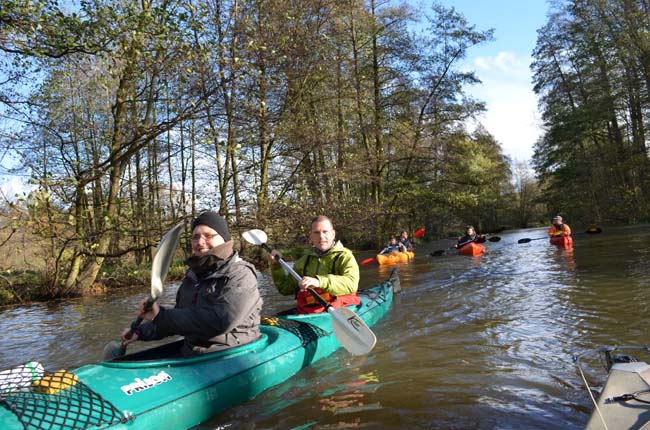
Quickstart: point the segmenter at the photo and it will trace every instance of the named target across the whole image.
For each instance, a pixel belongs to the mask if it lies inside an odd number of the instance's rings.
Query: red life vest
[[[304,314],[321,313],[325,311],[325,308],[307,291],[299,291],[297,295],[297,310],[298,314]],[[333,296],[319,288],[314,288],[314,290],[334,308],[351,305],[356,305],[360,304],[360,300],[356,293],[338,296]]]

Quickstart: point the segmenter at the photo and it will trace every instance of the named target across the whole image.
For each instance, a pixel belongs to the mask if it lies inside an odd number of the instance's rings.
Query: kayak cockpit
[[[266,347],[269,342],[269,337],[266,333],[262,333],[259,339],[250,343],[225,350],[196,356],[184,357],[180,355],[180,351],[183,344],[184,340],[180,340],[149,349],[130,354],[100,363],[104,366],[109,367],[122,367],[126,368],[143,367],[157,367],[165,365],[179,366],[199,363],[205,361],[212,361],[226,359]]]

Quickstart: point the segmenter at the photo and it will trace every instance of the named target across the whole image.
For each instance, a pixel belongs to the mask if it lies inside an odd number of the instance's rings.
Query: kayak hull
[[[388,254],[377,254],[376,258],[379,265],[386,265],[402,263],[407,263],[413,260],[415,256],[414,252],[410,251],[405,252],[392,252]]]
[[[457,249],[459,254],[467,256],[473,256],[471,257],[479,256],[485,253],[485,246],[481,244],[474,242],[470,242]]]
[[[115,360],[87,365],[71,371],[78,379],[78,385],[100,399],[98,408],[105,411],[94,411],[84,418],[88,424],[73,422],[78,406],[69,406],[56,394],[35,399],[40,410],[51,408],[70,409],[59,412],[64,417],[55,419],[45,427],[33,426],[33,422],[26,422],[30,429],[48,428],[54,430],[73,428],[159,430],[168,429],[173,430],[186,429],[197,425],[226,409],[251,399],[267,389],[283,382],[304,368],[331,354],[341,347],[333,332],[331,316],[327,313],[276,317],[267,319],[261,327],[262,337],[255,342],[225,351],[194,357],[136,361],[132,358],[143,354],[138,353]],[[397,287],[399,280],[394,274],[391,279],[359,293],[362,304],[350,307],[368,326],[372,326],[388,312],[393,300],[393,284]],[[25,428],[16,415],[10,411],[5,400],[12,403],[13,393],[0,393],[0,427],[4,430]]]
[[[571,236],[552,236],[550,239],[550,244],[561,247],[569,248],[568,247],[572,246],[573,242],[573,240]]]

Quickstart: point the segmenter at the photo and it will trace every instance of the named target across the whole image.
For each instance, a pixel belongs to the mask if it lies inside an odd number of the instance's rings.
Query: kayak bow
[[[469,242],[464,245],[458,249],[458,253],[463,255],[475,257],[484,254],[485,250],[485,246],[481,244],[474,242]]]
[[[379,265],[386,265],[402,263],[408,263],[414,259],[415,253],[411,251],[404,252],[391,252],[387,254],[377,254],[376,259]]]
[[[263,335],[257,341],[221,352],[186,358],[174,358],[179,341],[96,364],[89,364],[69,372],[48,373],[30,388],[12,387],[0,388],[0,425],[3,430],[26,429],[66,430],[70,429],[177,430],[190,428],[233,406],[251,399],[267,389],[284,382],[302,369],[331,354],[342,346],[333,332],[332,317],[326,313],[303,315],[294,315],[266,318],[260,328]],[[388,312],[393,300],[393,292],[399,290],[399,279],[394,269],[390,279],[371,288],[358,292],[362,304],[349,307],[369,326],[374,324]]]

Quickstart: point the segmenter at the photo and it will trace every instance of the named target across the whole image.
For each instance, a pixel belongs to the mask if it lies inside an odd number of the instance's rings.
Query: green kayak
[[[262,335],[260,339],[252,343],[226,351],[189,358],[162,358],[173,356],[178,347],[179,341],[109,361],[87,365],[71,371],[30,373],[3,385],[0,378],[0,430],[17,429],[128,429],[132,430],[163,429],[177,430],[190,428],[233,406],[251,399],[267,389],[285,381],[306,367],[339,349],[341,345],[333,333],[331,315],[324,313],[265,318],[261,327]],[[370,327],[385,315],[391,306],[394,290],[399,290],[399,279],[394,271],[389,280],[360,292],[361,305],[349,307]]]

